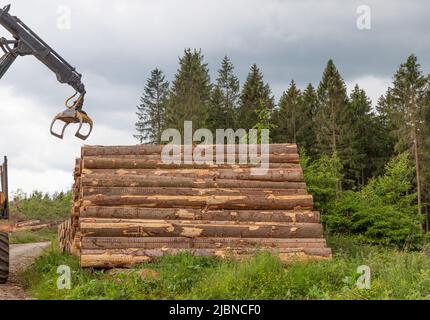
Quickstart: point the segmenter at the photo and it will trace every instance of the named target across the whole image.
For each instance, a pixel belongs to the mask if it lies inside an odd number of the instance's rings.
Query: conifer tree
[[[414,158],[417,193],[417,200],[419,207],[419,211],[421,214],[422,193],[420,167],[421,163],[420,160],[423,154],[423,149],[426,140],[425,115],[428,105],[428,80],[423,74],[420,66],[415,55],[410,55],[405,63],[402,64],[394,76],[393,85],[390,92],[390,104],[388,107],[388,116],[392,119],[390,120],[397,129],[395,132],[397,140],[396,149],[398,152],[409,150]]]
[[[234,67],[229,58],[225,56],[222,62],[221,67],[218,72],[218,76],[216,84],[212,93],[210,107],[208,112],[207,127],[208,128],[215,132],[216,129],[221,129],[236,128],[236,117],[239,94],[239,80],[234,74]]]
[[[343,136],[346,130],[345,126],[348,116],[348,100],[345,83],[332,60],[329,60],[318,88],[318,92],[319,107],[315,118],[316,142],[315,146],[319,154],[334,154],[336,151],[342,160]]]
[[[302,115],[301,115],[303,106],[301,92],[297,87],[294,80],[290,84],[288,91],[284,92],[280,100],[278,108],[275,112],[274,118],[275,118],[274,122],[277,127],[274,131],[274,140],[281,142],[298,143],[298,132],[302,123]]]
[[[350,124],[348,132],[345,135],[345,141],[347,153],[347,160],[346,167],[348,178],[359,184],[364,185],[370,164],[368,161],[371,153],[376,146],[372,145],[374,130],[374,115],[372,112],[372,103],[367,96],[365,91],[356,85],[350,96],[349,103],[349,110],[350,116],[349,120]]]
[[[313,152],[313,147],[315,143],[316,139],[315,134],[315,127],[314,123],[316,115],[318,108],[318,97],[316,92],[311,83],[306,88],[302,95],[303,115],[304,119],[301,125],[301,130],[300,143],[307,152],[310,157],[314,156]]]
[[[135,125],[137,132],[134,136],[141,144],[145,142],[150,143],[161,143],[161,135],[165,125],[166,102],[169,89],[169,83],[165,81],[165,77],[160,69],[157,68],[151,72],[151,76],[147,81],[143,94],[140,99],[140,104],[137,108],[137,112],[138,120]]]
[[[264,107],[271,111],[274,109],[274,102],[271,90],[268,84],[264,84],[263,75],[255,63],[251,68],[241,93],[239,106],[237,116],[237,127],[247,130],[253,128],[259,120],[259,110],[263,109],[260,102],[264,101],[265,105]]]
[[[193,128],[203,128],[206,122],[211,95],[212,86],[211,86],[209,73],[207,65],[204,61],[204,57],[201,51],[186,49],[184,55],[179,61],[179,69],[172,84],[171,92],[169,96],[169,100],[167,106],[167,127],[177,129],[181,132],[183,132],[184,121],[193,121]]]

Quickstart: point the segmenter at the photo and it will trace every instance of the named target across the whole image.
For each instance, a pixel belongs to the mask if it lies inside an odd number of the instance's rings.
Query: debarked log
[[[233,222],[225,221],[221,222],[209,221],[189,221],[167,220],[133,220],[111,219],[96,219],[86,218],[80,220],[80,225],[82,236],[101,237],[187,237],[191,238],[200,237],[231,237],[254,238],[323,238],[323,229],[321,224],[313,223],[274,223],[252,222]]]
[[[326,248],[326,242],[324,238],[310,239],[290,239],[268,238],[198,238],[176,237],[87,237],[82,238],[82,249],[120,249],[137,248],[146,249],[169,248],[183,249],[200,248],[207,248],[211,249],[220,248],[310,248]]]
[[[236,166],[231,164],[221,164],[211,163],[207,164],[203,163],[185,163],[181,161],[175,163],[158,160],[135,159],[105,158],[87,157],[83,159],[82,169],[154,169],[161,168],[170,169],[193,168],[199,169],[212,168],[230,168]],[[235,164],[239,167],[250,168],[278,168],[287,167],[292,163],[299,163],[299,158],[297,154],[290,162],[281,163],[269,162],[254,164]]]
[[[137,145],[133,146],[82,146],[81,153],[83,157],[90,156],[99,156],[122,155],[154,155],[161,154],[165,146],[163,145]],[[269,147],[269,154],[294,154],[298,153],[297,145],[293,144],[271,144]],[[231,146],[225,145],[221,147],[214,145],[204,147],[207,148],[211,148],[215,151],[216,149],[223,150],[226,154],[228,150],[233,150]],[[258,153],[261,153],[261,145],[248,145],[248,149],[254,150],[256,149]],[[240,153],[240,145],[234,145],[234,153]],[[175,146],[180,148],[182,153],[184,146]],[[265,150],[266,146],[262,149]],[[193,146],[194,151],[195,146]]]
[[[312,210],[313,206],[313,197],[309,195],[281,196],[260,194],[249,196],[240,195],[220,196],[176,196],[166,195],[136,196],[113,196],[97,195],[86,197],[82,200],[81,205],[85,207],[92,206],[128,206],[158,208],[204,208],[208,210],[224,209],[237,210],[288,210],[307,209]]]
[[[140,176],[144,179],[148,179],[160,177],[185,178],[223,180],[221,179],[236,180],[268,181],[273,182],[303,182],[303,171],[300,166],[295,166],[287,168],[270,168],[261,175],[256,174],[249,168],[232,167],[228,168],[185,169],[181,168],[177,169],[97,169],[83,169],[83,175],[91,175],[104,176],[115,175],[121,177],[134,176]]]
[[[81,187],[81,197],[85,199],[85,198],[97,195],[110,196],[149,196],[153,195],[158,196],[182,196],[186,197],[205,196],[248,196],[261,195],[272,196],[302,195],[307,195],[307,191],[304,189],[242,189],[220,188],[184,188],[176,187],[178,188],[155,187],[150,188],[138,187]]]
[[[297,164],[299,161],[299,155],[291,153],[281,154],[224,154],[220,156],[215,153],[211,155],[203,153],[202,154],[194,155],[192,159],[195,164],[203,164],[206,162],[213,164],[223,165],[224,164],[237,165],[241,164],[248,165],[252,164],[257,165],[262,162],[264,163],[285,164],[290,164],[288,163]],[[161,164],[167,162],[173,161],[184,162],[186,158],[183,154],[173,156],[157,154],[158,155],[119,155],[97,156],[91,156],[91,158],[98,158],[102,159],[105,158],[123,160],[141,160],[150,163],[157,163]]]
[[[145,187],[154,188],[158,187],[185,188],[238,188],[281,189],[297,189],[306,190],[306,184],[302,182],[276,181],[269,181],[226,179],[200,178],[177,177],[168,175],[164,176],[159,176],[150,174],[146,175],[138,175],[120,176],[110,173],[112,174],[105,175],[91,174],[85,175],[77,182],[84,187]]]
[[[224,221],[243,221],[266,222],[291,222],[316,223],[320,223],[320,216],[319,212],[307,210],[273,210],[269,211],[259,210],[209,210],[193,209],[171,208],[149,208],[127,207],[80,207],[80,218],[103,218],[108,219],[112,218],[123,219],[138,219],[161,220],[201,220]]]

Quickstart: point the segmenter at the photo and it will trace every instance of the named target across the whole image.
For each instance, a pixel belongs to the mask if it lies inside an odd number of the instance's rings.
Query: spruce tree
[[[427,94],[428,84],[428,80],[423,74],[420,66],[415,55],[410,55],[405,63],[402,64],[394,76],[393,86],[391,90],[391,104],[388,109],[388,114],[397,128],[395,132],[397,139],[396,150],[400,152],[405,150],[409,150],[414,158],[417,193],[417,200],[419,207],[419,211],[421,214],[422,193],[420,168],[421,164],[420,160],[423,155],[423,150],[426,140],[425,115],[428,104]]]
[[[315,146],[319,154],[332,154],[337,152],[342,159],[343,135],[346,131],[345,125],[348,117],[348,100],[345,83],[332,60],[329,60],[320,83],[317,91],[319,103],[318,110],[315,118],[316,142]]]
[[[281,142],[298,143],[298,132],[302,124],[302,117],[301,113],[303,108],[301,92],[297,87],[294,81],[292,81],[287,91],[283,93],[282,97],[280,99],[278,108],[275,112],[274,118],[275,118],[274,122],[277,127],[274,131],[274,140]]]
[[[372,112],[372,102],[367,96],[365,91],[356,85],[350,96],[349,103],[350,120],[349,132],[345,136],[345,142],[347,146],[346,150],[348,151],[347,164],[347,172],[348,178],[359,184],[364,185],[366,180],[368,177],[370,155],[375,146],[372,144],[374,131],[374,115]]]
[[[209,73],[207,65],[204,61],[204,57],[200,51],[188,49],[184,51],[184,56],[179,61],[179,69],[172,84],[171,92],[169,96],[169,100],[167,106],[167,126],[183,132],[184,121],[193,121],[193,129],[203,128],[206,122],[211,95],[212,86],[211,86]]]
[[[225,56],[222,62],[221,67],[218,72],[218,76],[216,84],[212,93],[210,106],[208,114],[207,124],[207,128],[211,129],[214,133],[216,129],[221,129],[236,128],[236,117],[239,94],[239,80],[234,74],[234,67],[229,58]]]
[[[314,156],[313,152],[313,147],[315,143],[316,139],[315,134],[315,126],[314,122],[318,108],[318,98],[317,93],[311,83],[306,88],[302,95],[303,115],[303,119],[301,127],[300,143],[307,152],[309,156]]]
[[[237,114],[237,128],[248,130],[254,127],[259,121],[259,112],[262,108],[261,104],[264,103],[264,107],[271,111],[273,110],[274,102],[271,90],[268,84],[264,84],[263,75],[255,63],[251,68],[241,93],[239,106]]]
[[[138,120],[135,125],[136,129],[138,133],[134,136],[141,144],[145,142],[150,143],[155,143],[160,144],[162,131],[164,130],[165,122],[166,102],[169,90],[169,83],[165,81],[165,77],[160,69],[157,68],[151,72],[151,76],[147,81],[143,94],[140,99],[140,104],[137,108],[137,112]]]

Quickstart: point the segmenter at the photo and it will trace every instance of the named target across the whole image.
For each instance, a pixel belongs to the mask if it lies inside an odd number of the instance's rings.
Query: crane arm
[[[10,5],[8,5],[0,10],[0,24],[12,34],[14,40],[8,40],[4,38],[0,38],[0,47],[4,54],[0,59],[0,80],[17,58],[21,56],[31,55],[35,57],[54,73],[59,82],[70,85],[77,92],[72,98],[79,94],[77,100],[71,105],[67,105],[69,98],[66,102],[67,109],[56,116],[51,125],[51,134],[62,139],[67,126],[72,123],[79,123],[79,129],[75,135],[84,140],[91,134],[93,123],[91,119],[82,109],[86,92],[85,87],[81,79],[82,75],[36,34],[18,18],[9,14]],[[53,131],[55,121],[61,121],[65,123],[62,131],[59,135]],[[88,134],[85,135],[80,132],[84,124],[88,124],[90,128]]]

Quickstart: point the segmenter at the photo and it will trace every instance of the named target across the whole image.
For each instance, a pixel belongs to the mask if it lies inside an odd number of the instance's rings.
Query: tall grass
[[[373,246],[359,246],[347,238],[331,238],[330,243],[335,253],[333,260],[319,261],[297,261],[284,265],[275,257],[268,253],[262,252],[246,261],[222,260],[214,258],[192,256],[184,253],[174,256],[168,256],[158,259],[155,263],[141,265],[131,272],[113,275],[103,271],[81,270],[76,259],[69,256],[62,256],[54,248],[37,260],[31,268],[22,274],[22,279],[34,296],[39,299],[430,299],[430,257],[425,251],[417,252],[405,252]],[[56,290],[57,269],[58,265],[69,265],[72,269],[72,290]],[[357,266],[368,265],[372,271],[371,289],[359,289],[354,282],[358,278]],[[143,277],[138,272],[143,269],[153,269],[157,276],[152,275]]]

